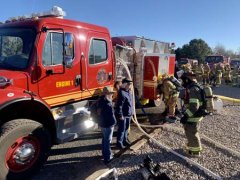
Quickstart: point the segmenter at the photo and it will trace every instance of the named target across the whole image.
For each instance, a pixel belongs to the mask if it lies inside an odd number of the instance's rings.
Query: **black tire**
[[[51,146],[51,139],[48,130],[44,128],[42,124],[31,120],[25,119],[18,119],[7,122],[0,128],[0,179],[25,179],[29,178],[37,171],[38,171],[45,162],[48,156],[49,151]],[[31,154],[29,155],[27,160],[23,159],[17,162],[16,158],[16,154],[24,156],[24,148],[28,150],[31,149]],[[18,149],[23,150],[19,153]],[[27,149],[26,145],[31,148]],[[24,163],[24,165],[21,164],[20,161]]]

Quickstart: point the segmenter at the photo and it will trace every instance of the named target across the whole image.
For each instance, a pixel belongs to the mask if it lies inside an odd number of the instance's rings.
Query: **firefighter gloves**
[[[187,115],[185,115],[180,119],[180,123],[185,124],[187,123],[187,118],[188,120]]]

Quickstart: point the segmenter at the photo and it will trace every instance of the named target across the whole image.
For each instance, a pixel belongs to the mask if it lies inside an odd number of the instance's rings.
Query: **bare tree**
[[[217,44],[213,49],[213,53],[217,55],[225,55],[226,53],[226,48],[221,44]]]
[[[219,44],[214,47],[216,48],[213,48],[213,53],[217,55],[223,55],[223,56],[232,58],[236,58],[237,54],[232,50],[229,49],[227,50],[224,45],[220,44]]]

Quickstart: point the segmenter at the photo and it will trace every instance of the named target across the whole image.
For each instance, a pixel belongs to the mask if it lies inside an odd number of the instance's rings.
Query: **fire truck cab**
[[[210,56],[206,56],[205,61],[205,62],[209,64],[210,68],[212,68],[214,64],[220,63],[224,63],[224,64],[228,63],[229,65],[230,61],[230,58],[228,57],[226,57],[222,55],[208,55]]]
[[[100,95],[103,86],[113,86],[115,63],[110,34],[107,28],[90,24],[63,19],[64,12],[59,7],[54,7],[51,11],[39,14],[35,14],[31,17],[22,17],[14,18],[0,25],[0,170],[0,179],[13,178],[17,179],[29,176],[44,163],[51,145],[68,141],[78,137],[84,132],[95,127],[94,120],[90,117],[88,109],[89,104],[96,96]]]

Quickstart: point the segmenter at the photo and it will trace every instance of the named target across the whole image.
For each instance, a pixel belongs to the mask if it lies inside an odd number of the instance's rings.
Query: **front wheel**
[[[51,142],[50,135],[47,129],[44,128],[42,124],[31,120],[25,119],[18,119],[7,122],[0,128],[0,179],[22,179],[31,176],[36,171],[40,169],[40,168],[46,160],[51,146]]]

